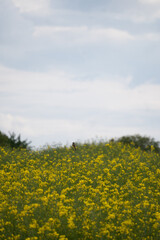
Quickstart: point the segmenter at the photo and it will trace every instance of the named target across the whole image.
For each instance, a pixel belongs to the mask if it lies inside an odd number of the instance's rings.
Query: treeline
[[[29,142],[26,140],[21,140],[21,136],[20,133],[17,137],[16,135],[13,131],[13,133],[9,133],[9,136],[8,136],[0,131],[0,146],[4,147],[8,147],[13,149],[14,148],[22,148],[29,149],[32,147],[28,146],[32,143],[30,142]]]
[[[154,138],[143,136],[142,136],[138,134],[136,135],[130,135],[121,137],[117,139],[112,139],[108,141],[111,142],[120,142],[124,144],[128,144],[136,148],[139,148],[144,151],[154,151],[160,154],[160,142],[156,141],[155,140]],[[13,132],[14,133],[9,133],[9,136],[8,136],[0,131],[0,146],[14,148],[20,148],[31,149],[30,144],[32,143],[25,140],[21,140],[21,135],[19,134],[16,138],[16,134]]]

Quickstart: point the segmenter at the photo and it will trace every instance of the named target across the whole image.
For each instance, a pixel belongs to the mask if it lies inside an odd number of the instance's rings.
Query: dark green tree
[[[29,149],[29,146],[31,142],[26,141],[28,140],[23,140],[22,142],[20,133],[16,138],[16,134],[13,132],[14,133],[9,133],[10,135],[9,139],[11,148],[24,148]]]
[[[5,147],[9,147],[10,145],[10,141],[8,136],[0,131],[0,146]]]
[[[160,153],[160,142],[154,140],[156,139],[144,136],[141,136],[138,134],[134,135],[132,135],[124,136],[118,139],[118,140],[116,141],[121,142],[125,144],[130,144],[135,145],[133,146],[137,148],[139,147],[143,150],[147,151],[150,150],[151,150],[151,146],[153,146],[155,151],[159,153]]]
[[[29,146],[31,142],[26,141],[28,140],[23,140],[22,142],[20,133],[16,138],[16,134],[13,132],[14,133],[9,133],[10,136],[9,137],[5,134],[0,131],[0,146],[2,146],[14,148],[21,148],[30,149],[30,146]]]

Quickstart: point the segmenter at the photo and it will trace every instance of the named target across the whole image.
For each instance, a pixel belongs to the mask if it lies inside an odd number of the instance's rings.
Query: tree
[[[14,133],[9,133],[10,136],[9,137],[5,134],[0,131],[0,146],[4,146],[14,148],[21,148],[30,149],[29,145],[30,145],[31,142],[26,141],[28,140],[23,140],[22,142],[20,133],[16,138],[16,134],[13,132]]]
[[[9,146],[8,147],[11,145],[10,144],[9,137],[5,134],[0,131],[0,146],[5,147]]]
[[[160,146],[159,148],[160,142],[155,141],[155,139],[153,138],[148,137],[144,136],[141,136],[137,134],[138,135],[134,135],[124,136],[122,137],[117,140],[119,142],[121,142],[125,144],[133,144],[136,148],[140,147],[141,149],[146,151],[151,150],[151,146],[153,146],[155,151],[159,153],[160,153]]]

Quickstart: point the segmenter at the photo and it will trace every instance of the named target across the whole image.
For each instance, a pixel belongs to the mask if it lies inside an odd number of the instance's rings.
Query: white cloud
[[[116,19],[120,21],[131,21],[131,22],[139,24],[152,23],[156,21],[160,18],[160,0],[138,0],[138,1],[131,5],[131,8],[129,5],[125,7],[124,7],[123,11],[119,12],[114,12],[108,13],[109,15],[112,19]]]
[[[7,114],[0,114],[1,131],[7,134],[7,136],[9,132],[14,132],[17,134],[21,134],[22,140],[27,139],[32,142],[32,146],[40,147],[47,143],[51,145],[55,143],[69,144],[70,145],[72,141],[80,141],[82,142],[88,140],[105,139],[107,140],[113,137],[118,137],[130,134],[139,134],[151,136],[159,139],[160,135],[160,131],[153,127],[137,126],[133,124],[133,127],[129,124],[127,125],[121,126],[115,123],[114,115],[112,115],[113,120],[113,124],[107,124],[107,118],[100,122],[96,121],[93,123],[87,119],[85,121],[81,119],[77,120],[68,119],[48,119],[32,118],[31,116],[26,118],[17,115]],[[124,115],[124,121],[126,116]],[[136,118],[132,120],[134,122]],[[117,119],[117,123],[120,119]]]
[[[86,26],[76,27],[67,27],[61,26],[57,27],[49,26],[36,26],[35,29],[33,36],[38,38],[38,37],[42,38],[43,37],[47,39],[52,39],[50,40],[55,41],[58,43],[63,43],[67,41],[71,43],[97,43],[109,41],[118,43],[122,43],[131,40],[135,39],[134,38],[131,34],[126,31],[112,28],[98,28],[94,27],[90,28]]]
[[[120,21],[122,20],[125,21],[130,21],[137,24],[142,23],[140,24],[153,22],[159,19],[160,17],[160,9],[158,8],[155,9],[151,9],[141,10],[137,10],[139,9],[130,12],[130,10],[128,13],[128,11],[122,14],[120,13],[112,14],[114,20],[115,19],[116,19]]]
[[[152,22],[158,20],[160,17],[160,0],[139,0],[139,3],[142,4],[143,9],[139,12],[143,18],[143,22]]]
[[[127,77],[111,76],[104,79],[98,79],[82,81],[79,79],[74,80],[75,76],[64,72],[51,70],[45,73],[25,72],[0,66],[0,73],[1,77],[0,84],[0,106],[1,110],[0,119],[1,130],[6,132],[13,131],[23,134],[22,137],[33,141],[33,144],[45,144],[46,141],[50,142],[56,141],[65,143],[74,139],[84,139],[93,138],[97,135],[101,137],[109,137],[127,134],[142,133],[151,133],[151,129],[133,126],[129,125],[125,119],[128,114],[135,113],[135,117],[131,122],[139,121],[137,116],[140,112],[151,111],[160,111],[160,84],[155,84],[147,83],[131,88],[130,85],[133,77]],[[117,118],[120,112],[123,113],[123,120],[127,123],[120,127],[118,123],[121,119]],[[107,124],[108,118],[107,113],[113,113],[113,120]],[[101,113],[102,117],[98,115]]]
[[[142,39],[152,41],[160,41],[160,34],[158,33],[148,33],[143,35],[142,34]]]
[[[12,0],[12,1],[15,5],[20,11],[22,13],[32,13],[40,15],[44,15],[49,14],[50,10],[50,0]]]
[[[10,98],[17,96],[17,102],[28,101],[31,105],[33,100],[37,104],[41,104],[44,106],[56,107],[54,106],[65,107],[73,107],[99,109],[119,111],[120,110],[126,110],[147,109],[145,108],[160,110],[160,84],[156,84],[146,83],[132,88],[130,87],[131,77],[124,77],[126,78],[112,76],[101,79],[88,80],[84,81],[78,80],[79,79],[73,80],[76,76],[63,72],[54,70],[44,73],[27,72],[6,68],[2,66],[0,67],[1,81],[1,92],[10,94]]]
[[[140,3],[147,4],[155,5],[156,3],[156,5],[159,4],[160,6],[160,0],[139,0]]]
[[[159,1],[136,1],[132,3],[125,1],[121,3],[114,1],[102,9],[101,4],[90,3],[91,8],[82,7],[82,3],[72,7],[68,1],[32,0],[2,0],[1,13],[1,40],[0,55],[1,62],[9,66],[16,66],[17,70],[8,68],[0,65],[0,102],[1,116],[0,125],[5,129],[27,134],[34,137],[47,134],[66,136],[82,136],[101,134],[108,132],[121,131],[120,126],[107,125],[108,112],[115,113],[118,122],[120,113],[124,113],[124,122],[129,113],[134,112],[136,117],[142,111],[152,111],[157,114],[160,110],[160,84],[145,83],[147,75],[159,82],[158,76],[159,48],[157,44],[160,40],[160,36],[158,32],[158,22],[152,22],[160,19],[160,6]],[[99,77],[113,72],[120,74],[126,73],[126,77],[114,76]],[[60,70],[51,69],[47,72],[41,72],[50,66],[59,67]],[[125,131],[132,131],[126,120]],[[133,88],[130,87],[139,81],[144,83]],[[71,74],[63,69],[71,69],[76,74]],[[17,68],[30,69],[30,71],[21,71]],[[136,77],[135,83],[132,76],[127,76],[131,73]],[[94,79],[85,76],[89,73]],[[80,78],[84,73],[83,82]],[[135,22],[142,22],[136,26]],[[31,69],[38,70],[32,73]]]
[[[31,135],[32,137],[33,129],[32,131],[28,125],[28,120],[21,116],[16,116],[8,113],[6,114],[0,113],[0,119],[1,127],[5,132],[12,131],[12,130],[17,132],[20,133],[18,132],[23,132],[23,134],[27,135]]]
[[[146,42],[159,42],[160,40],[160,34],[156,32],[147,32],[149,33],[138,34],[134,35],[135,42],[136,41],[140,43],[140,41],[144,42],[148,41]]]
[[[120,21],[122,20],[125,21],[130,21],[136,23],[140,23],[149,22],[153,20],[153,16],[150,15],[150,17],[146,16],[148,15],[143,12],[129,12],[131,13],[125,12],[127,13],[120,14],[122,13],[112,14],[113,18],[114,18]]]

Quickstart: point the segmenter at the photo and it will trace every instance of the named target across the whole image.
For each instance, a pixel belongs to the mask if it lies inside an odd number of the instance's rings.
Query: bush
[[[160,149],[159,145],[160,143],[154,140],[156,139],[144,136],[141,136],[137,134],[138,135],[132,135],[124,136],[118,139],[118,140],[116,141],[121,142],[125,144],[130,144],[135,145],[133,146],[137,148],[140,147],[140,149],[145,150],[143,151],[148,151],[152,149],[153,146],[155,151],[155,152],[160,153]]]
[[[20,134],[19,134],[17,138],[16,135],[13,131],[13,133],[9,133],[10,136],[9,137],[5,134],[0,131],[0,146],[7,147],[11,147],[12,149],[15,148],[21,148],[30,149],[29,145],[30,145],[31,142],[28,142],[27,140],[23,140],[22,142]]]
[[[0,146],[6,147],[10,146],[10,142],[9,137],[0,131]]]

